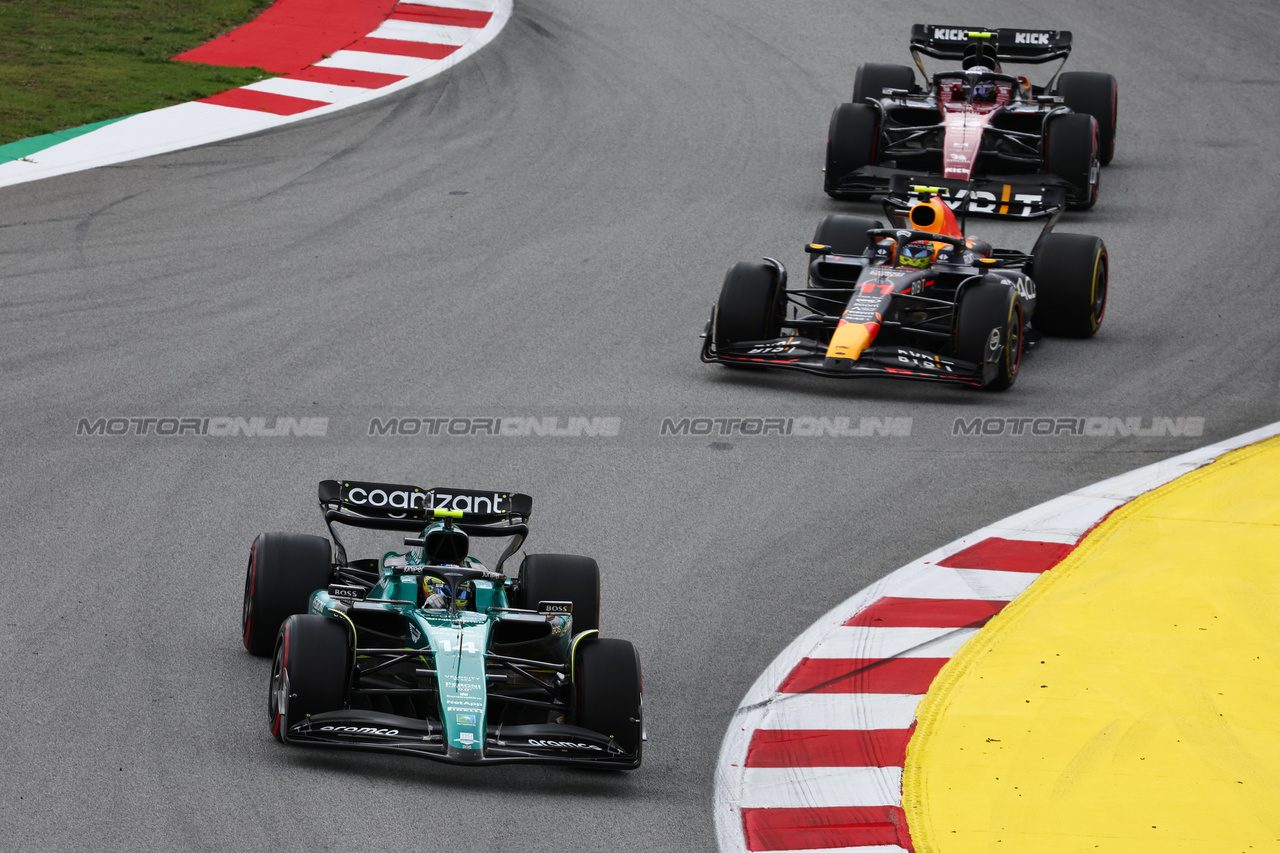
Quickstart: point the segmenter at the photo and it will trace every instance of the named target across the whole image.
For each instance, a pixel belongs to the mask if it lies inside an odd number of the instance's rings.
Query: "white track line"
[[[722,744],[713,795],[718,844],[722,853],[747,853],[742,809],[901,806],[900,768],[862,767],[767,768],[745,766],[753,732],[767,730],[776,741],[778,731],[803,730],[905,729],[913,723],[915,710],[923,696],[879,693],[807,694],[777,693],[778,688],[804,659],[873,658],[876,653],[903,658],[922,648],[945,649],[935,657],[952,656],[960,648],[957,629],[897,628],[853,628],[843,624],[882,597],[1004,601],[1017,597],[1039,576],[1034,573],[943,567],[936,564],[976,544],[992,538],[1072,545],[1116,508],[1210,462],[1225,453],[1280,434],[1278,423],[1103,481],[996,522],[913,561],[842,602],[807,629],[772,661],[749,689],[728,728]],[[846,853],[907,853],[900,846],[880,845],[838,848]],[[975,631],[964,629],[965,638]]]
[[[490,12],[492,16],[484,28],[456,27],[398,21],[390,31],[417,33],[416,37],[398,36],[402,40],[423,41],[429,33],[440,43],[461,45],[444,59],[427,59],[343,50],[315,65],[400,75],[406,78],[378,89],[359,89],[311,83],[298,87],[303,81],[263,81],[246,88],[329,102],[325,106],[288,116],[197,102],[182,104],[129,117],[42,150],[20,160],[0,164],[0,187],[138,159],[224,140],[328,114],[389,95],[443,73],[487,45],[502,30],[512,15],[512,0],[443,0],[437,3],[418,4]],[[325,97],[311,97],[294,93],[305,91],[325,93]]]

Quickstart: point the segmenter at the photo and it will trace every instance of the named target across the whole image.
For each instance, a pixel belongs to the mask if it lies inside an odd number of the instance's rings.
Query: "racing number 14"
[[[455,652],[459,647],[450,640],[445,639],[440,641],[440,650],[446,652]],[[464,641],[460,647],[462,652],[470,654],[476,654],[478,650],[476,644],[472,641]]]

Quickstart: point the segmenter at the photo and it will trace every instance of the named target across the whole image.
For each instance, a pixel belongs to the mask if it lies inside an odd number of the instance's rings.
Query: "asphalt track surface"
[[[886,572],[977,527],[1096,480],[1280,419],[1276,222],[1276,8],[1263,2],[1236,4],[1210,29],[1198,4],[997,3],[920,5],[901,15],[836,3],[536,1],[519,3],[507,29],[481,53],[423,87],[335,116],[228,143],[5,189],[0,207],[0,432],[6,511],[0,762],[6,845],[21,850],[344,849],[689,851],[714,849],[709,791],[728,716],[763,666],[822,612]],[[1112,252],[1112,294],[1104,329],[1092,342],[1051,340],[1029,357],[1016,387],[1000,396],[913,384],[735,373],[697,362],[698,334],[729,264],[770,253],[800,269],[801,245],[823,213],[847,209],[819,192],[826,121],[860,61],[904,62],[907,30],[913,21],[1073,29],[1078,45],[1069,68],[1111,70],[1121,81],[1121,136],[1096,209],[1060,226],[1102,235]],[[641,771],[614,775],[531,767],[462,770],[409,759],[284,749],[269,738],[264,711],[268,664],[239,647],[239,610],[247,545],[259,530],[320,531],[314,484],[328,476],[523,490],[536,496],[532,549],[594,554],[604,567],[604,632],[634,640],[645,662],[648,751]],[[620,417],[617,437],[368,437],[370,417]],[[910,436],[661,436],[664,417],[911,417]],[[325,436],[75,436],[83,417],[328,417]],[[1205,418],[1200,436],[953,436],[956,418]]]

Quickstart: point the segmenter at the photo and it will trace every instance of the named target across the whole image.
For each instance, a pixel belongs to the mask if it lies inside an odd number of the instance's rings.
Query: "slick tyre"
[[[717,304],[712,331],[713,341],[717,348],[744,342],[768,340],[777,337],[779,333],[785,304],[783,297],[784,284],[778,269],[767,263],[755,262],[740,262],[728,269]]]
[[[643,731],[641,666],[637,651],[629,641],[593,637],[579,641],[574,654],[575,716],[576,725],[610,737],[626,752],[636,754],[636,766],[639,765]]]
[[[1077,113],[1055,116],[1048,121],[1045,134],[1045,168],[1047,172],[1059,176],[1071,184],[1068,194],[1069,206],[1076,209],[1088,209],[1097,202],[1099,175],[1098,162],[1098,140],[1097,121],[1089,114]]]
[[[246,575],[242,613],[242,637],[245,648],[252,654],[263,657],[272,654],[280,627],[287,617],[305,612],[311,593],[328,585],[332,574],[330,542],[324,538],[305,534],[263,533],[256,538],[251,548]]]
[[[833,254],[847,256],[860,256],[871,244],[871,238],[867,235],[868,230],[882,228],[883,224],[880,220],[843,214],[829,214],[819,221],[811,243],[830,246]],[[844,308],[844,303],[817,296],[809,296],[804,299],[810,309],[821,314],[829,315],[837,313]],[[819,258],[810,263],[809,287],[822,288],[835,285],[814,274],[815,264],[821,263]],[[840,282],[835,284],[849,286],[849,282]]]
[[[853,197],[861,194],[841,193],[838,188],[841,179],[862,168],[876,163],[879,131],[879,115],[875,107],[862,103],[842,103],[836,107],[831,116],[826,154],[825,191],[834,197],[848,196]]]
[[[1117,111],[1118,105],[1118,85],[1115,77],[1109,74],[1094,72],[1065,72],[1060,75],[1057,86],[1057,93],[1073,112],[1089,114],[1094,117],[1098,125],[1098,162],[1105,166],[1113,160],[1115,147]]]
[[[852,99],[853,104],[864,104],[867,98],[879,99],[883,97],[886,89],[905,90],[909,92],[917,92],[920,88],[916,85],[914,71],[908,66],[891,64],[865,63],[856,68]]]
[[[530,554],[524,558],[520,571],[519,607],[536,610],[540,601],[571,601],[573,605],[572,617],[573,633],[599,629],[600,593],[600,573],[597,561],[589,557],[555,554]]]
[[[1031,322],[1034,327],[1045,334],[1083,338],[1092,337],[1099,329],[1104,317],[1108,292],[1109,264],[1107,249],[1102,240],[1090,235],[1050,232],[1040,243],[1035,252],[1029,272],[1036,285],[1036,307]]]
[[[956,356],[963,360],[985,365],[995,362],[994,373],[982,387],[994,391],[1006,390],[1014,384],[1018,376],[1023,351],[1022,310],[1014,288],[998,280],[989,279],[970,286],[963,291],[956,314]],[[990,372],[984,365],[984,374],[989,376]]]
[[[346,702],[352,664],[352,648],[349,630],[344,622],[315,614],[291,615],[282,625],[276,642],[268,705],[270,730],[273,736],[284,743],[286,731],[310,715],[342,709]]]
[[[816,228],[812,242],[816,244],[827,245],[831,247],[833,254],[852,256],[861,255],[871,244],[871,238],[866,234],[869,230],[883,228],[883,223],[879,220],[863,217],[841,214],[831,214],[824,217]]]

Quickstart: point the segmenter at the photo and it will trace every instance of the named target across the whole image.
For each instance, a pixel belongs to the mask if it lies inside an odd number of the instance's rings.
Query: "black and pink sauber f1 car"
[[[1049,217],[1030,252],[995,248],[989,243],[966,235],[950,206],[946,189],[906,185],[900,175],[882,205],[895,226],[887,228],[878,220],[840,214],[824,217],[806,251],[811,257],[806,288],[788,289],[786,269],[774,258],[731,266],[704,332],[701,360],[741,368],[783,368],[839,378],[876,376],[906,378],[1001,390],[1009,388],[1019,375],[1024,349],[1044,334],[1090,338],[1098,329],[1106,308],[1109,258],[1104,242],[1095,236],[1052,232],[1064,199],[1061,189],[1046,188]]]
[[[834,198],[862,199],[887,192],[893,173],[907,174],[912,182],[949,187],[952,205],[970,197],[969,213],[1030,218],[1047,214],[1046,188],[1063,189],[1069,207],[1090,208],[1098,197],[1099,167],[1113,160],[1116,130],[1117,84],[1113,75],[1094,72],[1059,72],[1072,48],[1071,32],[958,27],[917,24],[912,28],[910,50],[925,83],[922,88],[910,66],[870,63],[861,65],[856,72],[852,102],[839,104],[830,120],[823,189]],[[1033,84],[1028,77],[1006,72],[1004,65],[1041,65],[1057,60],[1058,64],[1044,84]],[[945,69],[929,75],[923,57],[941,61]]]

